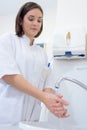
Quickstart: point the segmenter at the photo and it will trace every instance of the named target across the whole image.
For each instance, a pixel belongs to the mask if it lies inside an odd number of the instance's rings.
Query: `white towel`
[[[76,28],[72,28],[60,31],[60,32],[55,33],[53,40],[53,55],[55,56],[59,56],[56,58],[60,57],[58,58],[63,58],[65,56],[66,59],[67,57],[71,59],[71,58],[85,58],[86,56],[86,33],[84,28],[76,27],[78,28],[74,27]],[[66,53],[69,54],[73,54],[71,55],[66,55]],[[70,53],[67,53],[68,52]],[[74,54],[74,57],[73,56]]]

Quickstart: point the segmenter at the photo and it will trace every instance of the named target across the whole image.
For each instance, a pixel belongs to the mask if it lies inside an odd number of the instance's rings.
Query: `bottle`
[[[70,46],[71,38],[71,33],[69,31],[66,35],[66,42],[68,46]]]

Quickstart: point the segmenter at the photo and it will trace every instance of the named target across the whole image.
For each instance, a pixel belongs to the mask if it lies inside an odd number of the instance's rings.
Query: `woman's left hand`
[[[54,94],[46,92],[44,92],[43,101],[43,102],[47,108],[48,108],[50,112],[52,112],[55,116],[65,118],[63,117],[68,117],[67,110],[65,106],[69,105],[68,104],[68,102],[64,100],[63,101],[63,96],[59,94]]]
[[[64,118],[70,116],[66,113],[68,113],[66,107],[65,106],[69,105],[67,101],[63,100],[63,96],[59,94],[55,96],[58,96],[59,100],[60,101],[57,101],[51,104],[51,108],[53,112],[53,114],[59,117]]]

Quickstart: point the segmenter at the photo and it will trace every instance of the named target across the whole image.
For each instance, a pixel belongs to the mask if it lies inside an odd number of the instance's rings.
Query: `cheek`
[[[28,30],[30,26],[29,23],[28,24],[27,22],[22,25],[24,31]]]
[[[30,26],[30,24],[28,20],[24,19],[22,23],[24,29],[25,28],[26,28]]]

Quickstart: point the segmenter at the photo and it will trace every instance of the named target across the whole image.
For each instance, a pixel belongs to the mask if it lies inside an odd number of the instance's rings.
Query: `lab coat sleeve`
[[[1,36],[0,39],[0,77],[1,79],[4,75],[15,74],[20,74],[20,72],[17,66],[13,52],[12,43],[10,35],[6,35],[8,34]]]
[[[45,85],[45,88],[50,88],[54,89],[56,80],[55,73],[55,72],[53,68],[49,68],[48,74]]]

